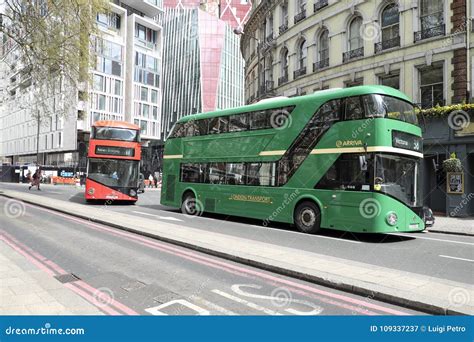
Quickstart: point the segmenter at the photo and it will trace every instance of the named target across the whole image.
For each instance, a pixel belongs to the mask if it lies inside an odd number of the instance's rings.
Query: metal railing
[[[414,33],[414,41],[415,43],[419,41],[439,36],[444,36],[446,33],[446,25],[444,24],[442,25],[436,26],[429,28],[423,29],[425,30],[419,31]]]
[[[303,67],[294,71],[294,78],[297,78],[306,74],[307,72],[307,68],[305,67],[307,66]]]
[[[301,21],[306,18],[306,9],[302,9],[301,12],[300,12],[294,16],[294,22],[295,24]]]
[[[343,61],[344,63],[350,60],[364,56],[364,47],[362,47],[351,51],[345,52],[343,55]]]
[[[286,31],[288,30],[288,22],[284,23],[279,27],[279,33],[282,34]]]
[[[328,6],[328,0],[319,0],[314,3],[314,12],[316,12],[327,6]]]
[[[315,72],[322,69],[329,67],[329,58],[327,58],[320,61],[313,63],[313,72]]]
[[[278,80],[278,85],[280,86],[288,82],[288,75],[285,75],[281,77]]]
[[[381,42],[375,44],[375,53],[379,53],[385,50],[397,47],[400,47],[400,36],[397,37],[392,39],[385,40]]]

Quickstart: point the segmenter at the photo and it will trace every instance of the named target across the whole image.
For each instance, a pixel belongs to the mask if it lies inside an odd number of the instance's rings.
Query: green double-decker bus
[[[421,131],[413,104],[407,96],[397,90],[382,86],[362,86],[353,88],[325,90],[301,97],[268,99],[243,107],[187,116],[177,122],[165,144],[161,201],[163,205],[179,208],[186,214],[193,215],[208,212],[259,219],[266,224],[273,221],[293,224],[302,232],[315,233],[325,228],[355,232],[380,233],[422,231],[428,223],[422,203],[420,168],[423,156]]]

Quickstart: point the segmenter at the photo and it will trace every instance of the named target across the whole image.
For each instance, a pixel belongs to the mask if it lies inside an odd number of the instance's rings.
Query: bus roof
[[[140,130],[139,126],[123,121],[97,121],[91,126],[98,127],[109,127],[127,129]]]
[[[224,116],[241,113],[289,106],[295,105],[302,101],[311,101],[311,100],[319,102],[333,99],[364,95],[375,94],[385,95],[399,98],[408,102],[412,102],[410,98],[400,91],[390,87],[378,85],[367,85],[348,88],[340,88],[317,91],[315,93],[303,96],[289,98],[279,97],[272,99],[267,99],[263,102],[253,104],[244,106],[204,113],[195,114],[186,116],[177,121],[181,123],[193,120],[203,119],[215,117]]]

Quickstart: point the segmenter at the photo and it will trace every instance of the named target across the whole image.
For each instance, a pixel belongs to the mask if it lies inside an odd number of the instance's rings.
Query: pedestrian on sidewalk
[[[149,188],[152,188],[153,186],[154,179],[151,173],[150,174],[148,178],[149,182]]]
[[[32,179],[32,175],[30,170],[29,169],[25,177],[26,178],[26,182],[30,184],[30,189],[31,187]]]
[[[156,175],[153,177],[155,188],[158,188],[158,177],[157,179]]]
[[[29,187],[29,191],[32,187],[36,186],[38,191],[40,191],[41,173],[41,169],[38,167],[34,174],[33,173],[33,177],[32,175],[33,180]]]

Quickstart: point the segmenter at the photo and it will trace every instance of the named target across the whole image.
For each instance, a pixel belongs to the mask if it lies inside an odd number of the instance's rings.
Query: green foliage
[[[72,102],[77,96],[70,96],[84,83],[91,82],[89,71],[93,61],[90,54],[90,36],[99,33],[96,23],[97,14],[108,10],[110,6],[108,0],[41,0],[37,1],[21,0],[6,0],[2,15],[3,23],[0,27],[0,32],[4,40],[11,40],[14,46],[11,50],[19,54],[21,63],[16,65],[17,68],[27,69],[33,85],[30,90],[33,94],[36,115],[47,116],[53,114],[66,114],[70,108],[66,102]],[[67,95],[62,97],[62,106],[51,105],[53,97],[59,99],[65,90],[70,88],[71,92],[67,91]]]
[[[443,170],[446,172],[462,172],[463,170],[461,161],[457,158],[455,153],[452,153],[449,159],[443,161]]]
[[[417,114],[419,115],[423,114],[426,117],[445,117],[449,115],[451,113],[455,111],[466,111],[464,112],[474,111],[474,104],[455,104],[457,105],[443,106],[437,106],[433,108],[420,110],[417,110]]]

